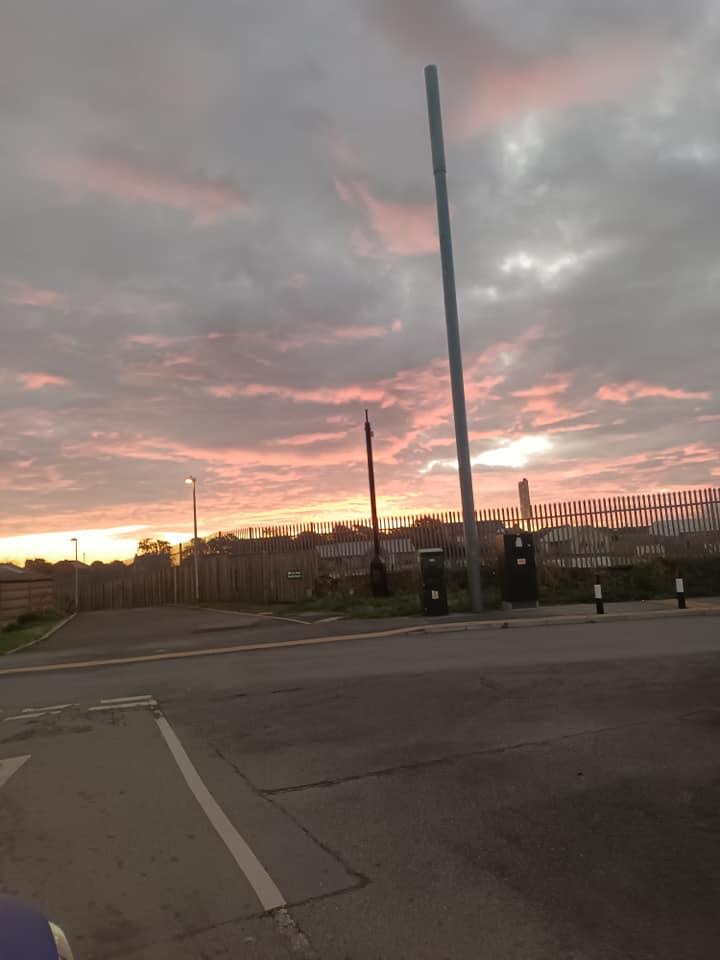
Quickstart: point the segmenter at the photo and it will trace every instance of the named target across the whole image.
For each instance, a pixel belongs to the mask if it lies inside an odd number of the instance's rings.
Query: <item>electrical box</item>
[[[424,614],[430,616],[443,616],[448,614],[448,606],[445,555],[443,548],[431,548],[418,551],[420,565],[421,583],[421,607]]]
[[[517,608],[539,606],[539,596],[534,542],[533,535],[523,531],[519,532],[501,534],[498,539],[500,577],[503,605],[507,607]]]

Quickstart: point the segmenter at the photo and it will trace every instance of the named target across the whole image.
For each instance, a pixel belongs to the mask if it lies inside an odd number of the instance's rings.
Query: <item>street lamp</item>
[[[76,613],[79,608],[79,578],[78,555],[78,537],[74,537],[70,539],[75,545],[75,559],[74,582],[74,609]]]
[[[194,587],[194,598],[196,603],[200,602],[199,572],[198,559],[198,541],[197,518],[197,510],[196,489],[197,479],[193,476],[188,476],[185,480],[185,484],[192,485],[193,507],[193,528],[194,532],[193,547]]]

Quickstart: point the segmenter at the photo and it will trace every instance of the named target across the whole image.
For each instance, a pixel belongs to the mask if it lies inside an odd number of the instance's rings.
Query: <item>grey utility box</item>
[[[448,606],[445,556],[443,548],[431,548],[418,550],[421,579],[421,607],[424,614],[430,616],[443,616],[448,614]]]
[[[498,538],[499,568],[503,606],[512,608],[535,607],[539,605],[539,596],[534,541],[532,534],[521,532],[500,534]]]

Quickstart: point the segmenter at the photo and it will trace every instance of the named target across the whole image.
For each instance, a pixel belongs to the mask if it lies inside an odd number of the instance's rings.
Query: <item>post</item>
[[[686,609],[686,603],[684,581],[681,570],[677,568],[676,573],[676,580],[675,580],[678,609]]]
[[[78,613],[79,607],[79,579],[78,556],[78,538],[72,538],[75,545],[74,579],[74,611]]]
[[[194,531],[193,548],[194,587],[194,595],[195,602],[199,604],[200,600],[199,571],[198,544],[197,517],[196,488],[196,481],[193,477],[192,487],[193,503],[193,527]]]
[[[388,592],[385,566],[380,555],[380,545],[379,524],[377,512],[376,493],[372,441],[373,433],[369,419],[368,410],[365,409],[365,428],[369,486],[373,535],[373,557],[370,567],[371,588],[373,596],[386,596]]]
[[[437,66],[430,65],[425,68],[426,91],[435,188],[449,359],[459,476],[466,550],[469,590],[472,610],[478,612],[482,611],[482,593],[478,534],[475,514],[462,361],[447,185],[445,153]]]
[[[600,581],[600,576],[596,574],[595,579],[594,594],[596,605],[596,613],[600,615],[604,614],[604,605],[601,582]]]

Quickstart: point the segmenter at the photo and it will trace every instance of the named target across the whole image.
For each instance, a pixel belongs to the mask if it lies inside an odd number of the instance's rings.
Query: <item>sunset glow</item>
[[[720,476],[716,232],[717,156],[713,98],[697,81],[714,70],[709,12],[660,10],[650,23],[628,10],[567,4],[554,11],[527,8],[521,23],[513,5],[391,0],[323,7],[323,14],[287,3],[280,32],[270,6],[258,4],[251,18],[227,4],[188,7],[178,20],[129,0],[128,5],[85,5],[81,23],[64,17],[59,5],[21,6],[3,29],[3,45],[24,68],[3,72],[2,261],[0,268],[0,560],[68,556],[75,535],[88,560],[133,557],[138,539],[157,536],[175,543],[192,538],[192,498],[183,478],[195,476],[200,534],[262,524],[365,519],[369,511],[363,411],[372,420],[379,511],[392,516],[460,508],[437,223],[423,81],[424,65],[438,64],[447,138],[447,164],[471,456],[477,508],[516,504],[518,480],[528,477],[534,502],[711,486]],[[121,70],[99,55],[109,34],[128,55]]]

